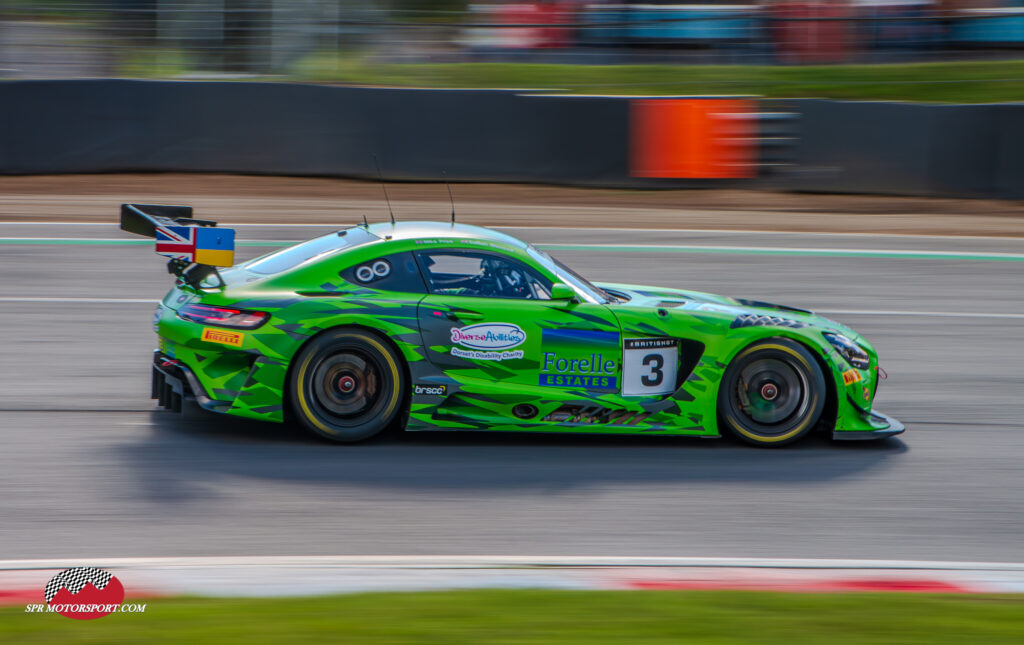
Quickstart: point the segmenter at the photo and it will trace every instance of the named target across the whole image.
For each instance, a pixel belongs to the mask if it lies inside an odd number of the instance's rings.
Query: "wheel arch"
[[[839,404],[834,371],[827,361],[822,348],[805,336],[783,328],[762,328],[766,332],[751,336],[736,345],[728,355],[728,359],[723,361],[722,376],[718,381],[715,388],[714,403],[716,411],[716,422],[721,433],[722,423],[718,409],[718,403],[724,382],[725,372],[735,359],[752,345],[777,338],[792,341],[803,347],[811,354],[821,371],[825,385],[825,402],[820,418],[812,432],[826,429],[830,430],[835,427]]]
[[[379,329],[358,321],[346,320],[325,328],[310,336],[296,346],[289,359],[284,379],[285,386],[282,390],[282,407],[286,421],[294,422],[294,413],[292,407],[291,379],[296,366],[295,358],[300,355],[304,348],[316,339],[328,333],[341,329],[353,329],[369,333],[393,351],[399,362],[407,383],[411,383],[411,374],[408,363],[402,351],[390,337]],[[410,389],[406,387],[406,391],[401,393],[401,405],[400,418],[408,410],[411,394]]]

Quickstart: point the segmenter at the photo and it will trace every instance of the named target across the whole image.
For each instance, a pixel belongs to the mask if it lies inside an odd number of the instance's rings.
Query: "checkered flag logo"
[[[113,577],[110,573],[96,568],[88,567],[76,567],[63,571],[52,578],[45,587],[45,600],[49,604],[61,588],[66,588],[73,594],[77,594],[90,582],[99,590],[105,589]]]

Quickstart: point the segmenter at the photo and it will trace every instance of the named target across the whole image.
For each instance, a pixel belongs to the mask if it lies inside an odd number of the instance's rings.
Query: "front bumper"
[[[871,430],[839,431],[833,431],[832,435],[834,440],[867,440],[880,439],[900,434],[906,430],[905,425],[894,418],[879,412],[872,410],[866,414],[871,422],[880,426],[886,426]]]
[[[231,406],[231,402],[211,399],[191,370],[184,363],[155,350],[152,372],[151,398],[158,400],[158,404],[171,411],[180,413],[184,411],[185,405],[193,403],[206,410],[225,414]]]

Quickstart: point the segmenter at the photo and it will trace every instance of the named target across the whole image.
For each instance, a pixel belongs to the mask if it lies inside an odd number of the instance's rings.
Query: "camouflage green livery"
[[[191,371],[207,410],[278,423],[289,415],[288,385],[293,362],[305,344],[328,329],[362,328],[380,336],[401,360],[409,385],[402,395],[406,430],[446,429],[719,436],[720,384],[728,367],[743,350],[760,341],[789,339],[809,351],[825,379],[827,401],[819,424],[839,438],[886,436],[903,430],[899,422],[871,410],[879,377],[877,352],[863,337],[847,327],[807,311],[683,290],[601,283],[596,291],[610,295],[602,301],[542,252],[510,236],[474,226],[411,222],[358,227],[313,240],[290,256],[274,253],[221,272],[223,283],[193,288],[180,280],[161,302],[155,322],[161,358]],[[576,292],[569,298],[558,286],[539,298],[483,297],[458,289],[438,289],[416,281],[425,253],[459,249],[497,255],[518,263],[547,285],[567,285]],[[180,317],[181,308],[197,304],[269,313],[269,318],[256,329],[224,329]],[[854,342],[867,357],[855,368],[827,332]],[[373,279],[374,266],[391,273],[386,280]],[[408,282],[397,275],[407,270]]]

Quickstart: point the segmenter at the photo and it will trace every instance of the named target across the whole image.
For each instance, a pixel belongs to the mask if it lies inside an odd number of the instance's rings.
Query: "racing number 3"
[[[650,373],[641,376],[641,383],[646,387],[656,387],[662,383],[664,376],[662,369],[664,365],[664,359],[661,354],[648,354],[642,358],[642,364],[646,366],[650,366]]]
[[[623,372],[622,395],[658,395],[669,394],[675,390],[679,357],[677,340],[670,338],[635,338],[623,340]]]

